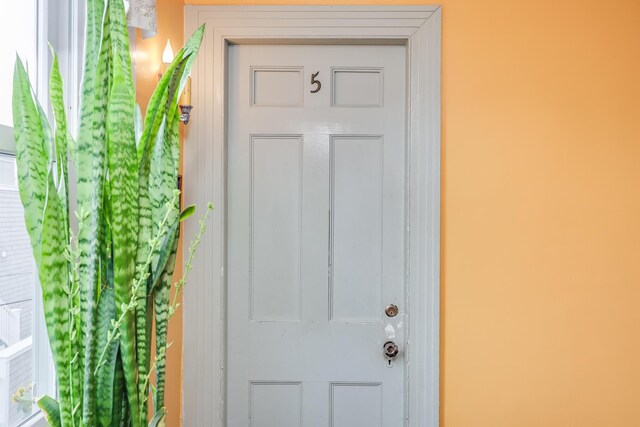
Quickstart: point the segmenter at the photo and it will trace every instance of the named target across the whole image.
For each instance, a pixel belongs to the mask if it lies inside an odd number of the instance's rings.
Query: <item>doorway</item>
[[[439,319],[440,11],[438,6],[374,7],[267,6],[259,7],[186,6],[186,33],[206,22],[205,41],[194,71],[194,109],[185,142],[185,202],[201,205],[213,199],[216,208],[184,296],[183,422],[193,426],[406,425],[411,427],[438,426]],[[185,226],[185,238],[195,235],[197,223]]]

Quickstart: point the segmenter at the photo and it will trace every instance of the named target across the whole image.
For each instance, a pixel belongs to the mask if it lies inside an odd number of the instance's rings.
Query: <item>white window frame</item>
[[[440,279],[440,108],[441,6],[210,6],[188,5],[185,9],[185,40],[202,24],[206,23],[206,32],[193,72],[193,103],[192,122],[185,128],[184,187],[185,204],[196,204],[202,208],[211,200],[217,208],[207,223],[207,232],[201,243],[184,293],[183,312],[183,379],[182,412],[183,425],[198,427],[222,427],[226,425],[225,403],[226,341],[226,144],[226,85],[227,47],[229,43],[271,43],[291,40],[315,43],[363,43],[376,44],[393,43],[407,46],[408,63],[407,80],[408,179],[409,193],[407,204],[410,233],[407,249],[408,259],[408,299],[410,316],[408,347],[407,427],[435,427],[439,425]],[[186,221],[184,235],[187,243],[197,234],[197,221]],[[189,245],[184,245],[184,255],[187,260]]]
[[[51,108],[48,97],[48,84],[52,58],[48,43],[52,44],[57,53],[64,83],[65,99],[69,128],[75,137],[78,124],[79,95],[82,71],[82,43],[84,31],[84,6],[81,0],[37,0],[37,70],[35,79],[32,83],[38,99],[52,118]],[[33,397],[45,394],[56,395],[55,372],[44,317],[40,284],[36,281],[33,314],[34,324],[33,339],[34,369],[33,373],[36,383]],[[42,413],[38,411],[18,426],[23,427],[46,427],[47,424]],[[2,153],[15,155],[15,143],[0,147]],[[71,199],[74,199],[73,189],[69,189]]]

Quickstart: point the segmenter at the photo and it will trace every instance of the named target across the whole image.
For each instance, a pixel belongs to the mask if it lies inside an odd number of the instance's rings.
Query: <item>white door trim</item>
[[[441,11],[440,6],[199,6],[185,6],[185,40],[199,26],[206,23],[207,27],[202,47],[193,71],[193,105],[192,120],[185,131],[184,183],[186,204],[196,204],[202,208],[211,200],[217,208],[208,222],[208,231],[200,246],[184,295],[183,374],[183,425],[197,427],[224,427],[226,314],[226,226],[226,72],[227,44],[232,43],[262,42],[267,43],[395,43],[407,45],[408,68],[407,87],[408,207],[409,238],[407,247],[409,327],[408,336],[407,427],[435,427],[439,425],[440,275],[440,119]],[[184,235],[187,242],[197,233],[197,221],[187,221]]]

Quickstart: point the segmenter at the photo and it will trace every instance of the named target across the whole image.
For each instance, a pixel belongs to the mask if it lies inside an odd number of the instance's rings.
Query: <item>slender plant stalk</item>
[[[78,297],[80,284],[78,272],[81,252],[78,248],[77,239],[71,227],[69,230],[69,242],[64,254],[67,261],[70,267],[68,285],[65,289],[69,303],[69,353],[72,357],[69,365],[70,389],[70,401],[72,409],[71,418],[71,425],[74,427],[78,424],[76,420],[76,416],[81,404],[79,382],[80,378],[75,373],[78,368],[79,355],[77,337],[78,339],[77,323],[77,319],[80,314],[80,308],[78,302]],[[78,215],[78,228],[82,229],[83,223],[87,216],[86,213]]]
[[[172,317],[179,306],[179,297],[182,290],[185,285],[188,274],[193,269],[193,262],[200,242],[206,230],[206,221],[210,212],[214,209],[214,205],[210,202],[207,206],[207,210],[203,217],[199,220],[199,229],[197,234],[190,246],[187,260],[185,264],[183,273],[181,278],[175,285],[175,291],[169,314]]]

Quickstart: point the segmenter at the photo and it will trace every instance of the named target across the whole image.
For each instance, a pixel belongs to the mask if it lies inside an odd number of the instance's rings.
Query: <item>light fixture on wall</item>
[[[181,112],[180,121],[187,125],[190,119],[190,114],[193,107],[191,104],[191,76],[188,76],[182,95],[179,101],[179,107]],[[162,55],[162,70],[160,77],[164,74],[174,59],[174,53],[169,40],[168,40]]]
[[[179,103],[179,107],[181,111],[180,120],[182,122],[186,125],[189,123],[190,118],[190,114],[193,107],[191,101],[191,77],[189,74]]]
[[[162,54],[162,61],[160,77],[164,74],[171,63],[173,62],[174,58],[174,53],[171,44],[169,40],[167,40],[167,43]]]

